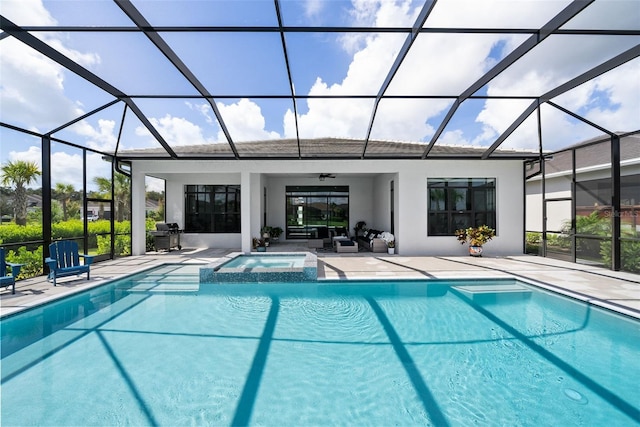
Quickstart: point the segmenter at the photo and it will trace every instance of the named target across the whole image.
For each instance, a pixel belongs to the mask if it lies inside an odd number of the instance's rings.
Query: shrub
[[[41,244],[37,249],[30,251],[24,246],[20,247],[17,252],[12,250],[8,251],[7,256],[7,261],[20,264],[23,264],[18,279],[24,279],[39,276],[43,274],[43,248]]]
[[[542,242],[542,232],[526,232],[526,254],[539,254]]]
[[[623,241],[621,244],[621,270],[634,273],[640,273],[640,242],[634,241]],[[605,267],[610,267],[612,263],[611,248],[611,241],[602,241],[600,247],[600,253]]]
[[[42,229],[41,225],[32,225],[20,226],[14,223],[0,226],[0,239],[4,244],[37,241],[42,241]]]
[[[115,238],[114,253],[119,256],[131,254],[131,240],[129,235],[116,235]],[[106,254],[110,253],[111,240],[109,235],[102,236],[97,236],[97,240],[98,254]]]

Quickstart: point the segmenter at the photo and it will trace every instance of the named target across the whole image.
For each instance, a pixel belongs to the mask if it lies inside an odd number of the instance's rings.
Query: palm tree
[[[15,186],[14,201],[14,208],[16,224],[24,226],[27,224],[27,199],[26,186],[36,181],[37,177],[41,175],[38,165],[34,162],[30,162],[19,160],[14,162],[10,161],[2,167],[2,175],[0,182],[5,186]]]
[[[68,204],[71,200],[76,190],[72,184],[57,183],[55,188],[56,194],[57,192],[57,197],[61,203],[63,211],[63,221],[68,221],[68,209],[67,211]]]
[[[116,202],[116,219],[119,221],[130,219],[131,204],[130,199],[131,195],[130,186],[130,177],[121,173],[116,173],[115,175],[114,198]]]
[[[111,186],[111,182],[108,178],[102,177],[96,176],[98,177],[94,177],[94,182],[98,187],[97,194],[93,194],[94,197],[102,198],[107,199],[111,199],[111,193],[112,189]],[[100,218],[104,218],[104,204],[100,202],[99,208],[99,212],[98,214]]]
[[[113,197],[115,206],[115,221],[122,221],[129,218],[130,206],[130,178],[123,174],[117,172],[114,176],[115,180]],[[95,177],[94,182],[98,187],[98,193],[104,197],[108,198],[111,193],[111,182],[109,179],[102,177]]]

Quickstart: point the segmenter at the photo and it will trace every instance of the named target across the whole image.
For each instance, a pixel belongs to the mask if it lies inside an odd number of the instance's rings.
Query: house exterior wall
[[[526,230],[542,232],[543,224],[542,216],[543,212],[542,177],[538,176],[527,181],[526,186]],[[545,195],[547,199],[572,198],[572,176],[571,171],[563,171],[563,172],[547,174],[545,181]],[[567,220],[571,220],[571,201],[560,201],[547,203],[547,231],[560,231]],[[580,182],[611,178],[611,171],[609,163],[593,167],[576,169],[576,181]],[[621,163],[621,176],[640,175],[640,164],[637,158]]]
[[[537,177],[526,182],[526,208],[527,212],[526,225],[526,230],[531,231],[542,232],[543,222],[543,210],[542,181],[541,177]],[[561,231],[565,221],[571,219],[571,201],[558,201],[547,204],[547,231]],[[571,198],[571,174],[556,174],[553,178],[545,180],[545,191],[546,199],[552,199]]]
[[[350,189],[350,233],[357,221],[365,221],[370,228],[390,230],[390,181],[395,181],[395,231],[398,255],[464,255],[467,247],[460,245],[453,236],[427,236],[427,179],[432,178],[496,178],[497,235],[485,250],[490,255],[522,254],[524,228],[522,194],[522,160],[429,160],[425,161],[407,160],[349,160],[251,161],[191,161],[187,160],[157,161],[140,160],[132,163],[132,173],[144,182],[145,174],[166,180],[166,221],[184,226],[184,186],[188,184],[206,184],[211,185],[238,184],[242,186],[242,234],[183,234],[180,241],[184,247],[213,247],[250,250],[252,236],[258,237],[262,225],[285,227],[285,189],[287,185],[348,185]],[[134,185],[133,227],[144,230],[144,186]],[[144,233],[134,232],[134,254],[144,253]],[[338,177],[319,182],[317,176],[321,173],[333,173]],[[267,192],[266,207],[263,200],[264,188]],[[263,224],[263,211],[266,211],[267,224]]]

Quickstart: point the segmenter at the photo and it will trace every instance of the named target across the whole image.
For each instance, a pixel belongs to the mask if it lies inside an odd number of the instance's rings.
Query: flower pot
[[[388,254],[392,255],[395,254],[395,247],[392,247],[388,248]]]
[[[257,249],[257,252],[266,252],[267,249],[266,246],[259,246],[255,249]]]
[[[483,250],[482,246],[469,246],[469,255],[472,256],[477,257],[481,257],[482,255]]]

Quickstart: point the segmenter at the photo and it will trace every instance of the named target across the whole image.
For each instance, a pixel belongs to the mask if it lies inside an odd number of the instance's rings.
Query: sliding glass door
[[[286,186],[286,239],[309,239],[328,238],[334,235],[346,234],[349,226],[349,186]]]

